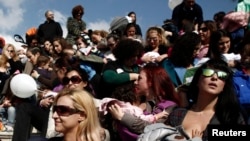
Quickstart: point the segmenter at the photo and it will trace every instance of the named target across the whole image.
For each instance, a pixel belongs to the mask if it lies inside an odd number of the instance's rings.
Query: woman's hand
[[[112,115],[113,118],[117,120],[121,120],[124,115],[124,113],[119,105],[115,104],[114,104],[109,107],[109,111]]]
[[[50,107],[54,101],[54,96],[50,96],[50,97],[45,98],[40,101],[40,106],[43,107]]]

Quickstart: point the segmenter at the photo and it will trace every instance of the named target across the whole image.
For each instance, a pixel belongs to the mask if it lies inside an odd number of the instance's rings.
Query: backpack
[[[191,140],[187,134],[185,132],[182,127],[183,126],[179,126],[173,127],[169,126],[162,123],[155,123],[150,125],[149,125],[144,128],[144,133],[140,134],[137,140],[138,141],[191,141]]]

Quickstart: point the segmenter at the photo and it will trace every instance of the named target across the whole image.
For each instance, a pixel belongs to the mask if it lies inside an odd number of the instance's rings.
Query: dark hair
[[[84,13],[84,9],[82,5],[75,5],[77,6],[73,7],[72,11],[72,15],[74,19],[78,13],[81,12],[82,12],[83,15]]]
[[[190,97],[191,101],[191,105],[197,102],[197,100],[199,93],[199,89],[197,83],[198,85],[200,77],[202,74],[202,69],[207,68],[211,68],[220,70],[224,71],[229,74],[228,75],[227,79],[225,81],[225,85],[222,92],[218,95],[218,99],[216,104],[215,107],[215,114],[221,124],[237,124],[240,114],[240,107],[235,91],[233,84],[233,74],[232,70],[228,66],[226,62],[221,59],[211,59],[198,68],[195,74],[189,87],[187,95]]]
[[[209,31],[213,32],[217,30],[217,27],[215,22],[211,20],[206,20],[202,22],[199,26],[201,26],[201,24],[204,24],[209,30]]]
[[[178,37],[176,40],[172,49],[171,56],[170,54],[169,58],[173,64],[177,67],[187,67],[191,65],[189,64],[193,64],[194,60],[194,52],[197,48],[197,44],[198,46],[201,42],[201,37],[197,34],[193,32],[188,32],[183,35]]]
[[[89,77],[86,71],[85,70],[80,68],[80,65],[79,65],[75,67],[72,67],[69,69],[67,71],[65,75],[66,75],[70,72],[72,71],[76,71],[80,76],[83,82],[87,82],[87,86],[83,88],[92,94],[93,95],[95,95],[95,93],[89,81]]]
[[[222,57],[221,53],[218,46],[219,46],[219,41],[220,41],[222,37],[226,37],[230,38],[230,42],[232,43],[231,37],[230,33],[225,30],[220,29],[218,30],[217,30],[211,33],[209,45],[209,47],[208,51],[207,56],[211,58],[215,58],[218,59]],[[230,48],[228,52],[229,53],[233,52],[232,44],[231,46],[230,44]]]
[[[132,23],[136,23],[136,13],[134,11],[130,11],[132,12],[129,12],[127,16],[131,16],[133,13],[135,16],[135,21]]]
[[[37,63],[35,64],[39,67],[41,67],[48,63],[50,60],[51,59],[47,56],[41,55],[37,58]]]
[[[217,22],[223,22],[223,19],[226,14],[224,11],[220,11],[216,13],[215,13],[213,17],[214,21]]]
[[[126,60],[132,57],[136,56],[141,57],[142,53],[143,53],[143,49],[144,49],[142,44],[140,42],[130,39],[122,39],[117,43],[116,48],[113,49],[113,53],[117,60],[118,61],[121,63],[122,63]]]
[[[32,53],[34,55],[36,55],[38,52],[41,56],[42,52],[41,49],[37,47],[32,47],[34,48],[30,48],[26,51],[28,52],[28,51]]]
[[[63,55],[63,50],[66,49],[73,49],[72,45],[67,42],[65,38],[60,37],[56,37],[54,38],[52,43],[56,41],[58,41],[62,48],[62,52],[58,54],[55,49],[55,47],[53,47],[53,50],[56,55],[61,56]]]
[[[127,83],[125,84],[124,84],[115,88],[116,89],[112,92],[112,96],[110,97],[112,97],[119,100],[126,102],[130,102],[132,105],[136,100],[136,98],[134,88],[135,88],[133,83]]]
[[[75,40],[76,41],[79,39],[83,40],[81,41],[84,42],[87,46],[91,44],[91,40],[89,36],[90,35],[85,34],[81,34],[81,35],[76,37]]]
[[[126,27],[123,33],[126,37],[127,35],[127,31],[132,27],[134,27],[135,29],[135,34],[138,34],[136,32],[136,24],[134,23],[128,23],[126,26]]]

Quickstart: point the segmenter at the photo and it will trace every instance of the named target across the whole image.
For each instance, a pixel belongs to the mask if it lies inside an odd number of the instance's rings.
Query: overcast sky
[[[37,27],[46,20],[44,14],[46,10],[51,10],[54,12],[56,21],[60,22],[64,32],[64,38],[66,35],[67,31],[65,26],[67,18],[71,15],[71,10],[75,5],[80,4],[85,8],[85,15],[82,17],[87,24],[87,29],[102,29],[107,30],[109,29],[109,25],[114,17],[127,15],[128,12],[133,11],[137,12],[137,22],[141,27],[144,35],[148,27],[158,25],[158,26],[162,25],[164,20],[171,18],[172,11],[168,5],[168,0],[0,0],[0,36],[2,36],[9,42],[13,43],[13,35],[16,34],[25,35],[26,30],[32,27]],[[221,11],[228,12],[235,9],[236,3],[231,0],[196,0],[196,2],[202,6],[204,15],[204,19],[212,19],[214,13]]]

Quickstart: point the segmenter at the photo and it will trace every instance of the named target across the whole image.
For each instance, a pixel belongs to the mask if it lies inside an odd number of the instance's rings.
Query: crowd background
[[[134,11],[113,20],[108,31],[104,29],[96,30],[87,28],[88,23],[84,20],[85,12],[85,5],[76,5],[72,8],[71,13],[66,22],[67,35],[63,37],[63,31],[60,23],[55,20],[53,10],[44,11],[45,21],[36,27],[32,27],[27,30],[24,37],[18,37],[23,44],[20,48],[5,41],[4,37],[0,37],[1,53],[0,71],[1,77],[0,87],[1,95],[1,101],[0,110],[2,121],[4,125],[3,131],[13,132],[13,140],[25,141],[30,138],[30,128],[38,129],[43,140],[69,140],[73,137],[82,141],[86,139],[91,140],[135,140],[147,125],[160,122],[173,126],[182,125],[190,138],[199,136],[203,140],[207,140],[207,125],[212,124],[248,124],[250,120],[250,81],[249,24],[249,13],[245,11],[240,11],[240,7],[231,12],[219,11],[214,14],[213,19],[205,19],[203,8],[194,0],[184,0],[173,9],[172,16],[163,20],[161,26],[149,26],[144,34],[137,20],[138,15]],[[10,89],[11,79],[21,73],[29,74],[36,82],[39,93],[30,97],[21,98],[15,95]],[[192,124],[185,121],[181,122],[183,118],[193,121],[199,120],[198,124]],[[129,112],[122,102],[128,103],[133,107]],[[59,93],[58,97],[46,95],[51,91]],[[79,93],[90,96],[90,99],[83,100]],[[104,98],[115,98],[115,100],[106,102]],[[101,112],[104,102],[107,107]],[[89,110],[84,102],[89,103]],[[69,122],[73,119],[78,122]]]

